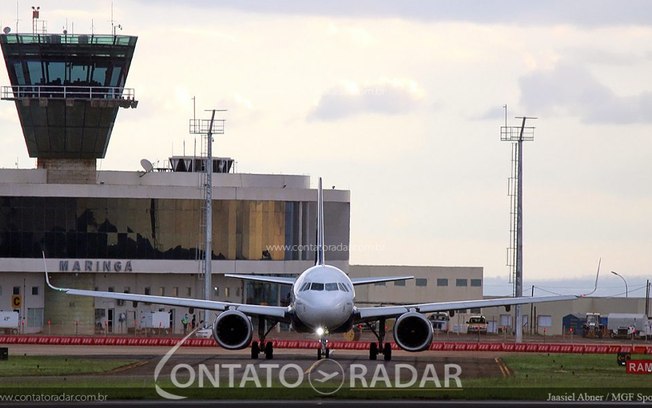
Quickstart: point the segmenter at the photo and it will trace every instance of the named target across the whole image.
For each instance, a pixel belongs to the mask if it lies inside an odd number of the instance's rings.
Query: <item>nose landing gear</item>
[[[317,351],[317,359],[320,360],[323,358],[330,358],[330,350],[328,347],[328,340],[325,336],[329,333],[327,331],[320,327],[316,331],[319,337],[320,346]]]

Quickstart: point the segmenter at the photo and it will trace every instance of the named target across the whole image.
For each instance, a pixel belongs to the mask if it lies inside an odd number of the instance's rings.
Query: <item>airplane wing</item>
[[[63,288],[56,287],[51,284],[46,269],[46,282],[48,286],[54,290],[72,295],[105,298],[137,302],[152,303],[164,305],[187,307],[209,310],[222,311],[229,309],[238,310],[248,315],[252,315],[263,316],[277,320],[284,321],[289,321],[289,311],[288,307],[255,305],[195,299],[161,296],[99,291]]]
[[[353,285],[359,285],[376,283],[385,282],[405,280],[414,279],[414,276],[389,276],[387,277],[374,277],[354,278],[350,278]]]
[[[559,296],[529,297],[517,297],[475,300],[454,301],[418,304],[399,306],[367,307],[357,308],[357,321],[374,320],[382,317],[391,318],[395,317],[412,310],[422,313],[456,310],[464,309],[514,305],[569,300],[575,300],[579,296],[571,295],[561,295]]]
[[[297,279],[294,277],[283,277],[262,275],[242,274],[224,274],[225,277],[238,278],[238,279],[249,280],[271,283],[283,284],[288,285],[293,285]]]

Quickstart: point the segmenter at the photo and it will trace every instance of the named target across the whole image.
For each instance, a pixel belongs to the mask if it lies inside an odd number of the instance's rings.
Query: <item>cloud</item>
[[[520,0],[467,0],[445,1],[411,0],[360,0],[353,2],[346,0],[319,1],[315,0],[279,0],[271,2],[266,0],[223,0],[218,2],[211,0],[189,0],[182,3],[170,0],[164,0],[170,3],[205,8],[213,7],[261,14],[312,15],[346,17],[399,18],[422,21],[459,21],[494,24],[512,24],[529,25],[552,24],[568,24],[592,26],[605,25],[625,25],[630,24],[649,25],[652,21],[652,3],[646,0],[630,0],[625,3],[608,0],[550,0],[538,2],[527,2]]]
[[[356,115],[367,113],[374,113],[388,115],[404,114],[419,108],[425,96],[423,89],[413,80],[398,79],[384,80],[359,84],[351,82],[334,87],[322,95],[313,111],[308,116],[308,120],[323,120],[328,121],[337,120]]]
[[[550,70],[537,71],[523,77],[519,81],[521,93],[521,102],[528,112],[535,114],[566,114],[579,117],[584,123],[620,124],[643,123],[652,123],[652,92],[642,92],[636,95],[622,96],[616,95],[613,91],[601,83],[586,69],[580,66],[563,63]]]

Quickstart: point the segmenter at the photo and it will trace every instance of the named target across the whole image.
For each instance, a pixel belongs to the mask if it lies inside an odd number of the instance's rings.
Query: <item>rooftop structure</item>
[[[38,168],[52,168],[71,167],[76,170],[89,169],[88,174],[95,171],[95,160],[105,157],[114,122],[119,108],[133,108],[137,106],[134,90],[124,87],[137,40],[136,36],[108,35],[30,34],[0,34],[0,42],[11,85],[2,87],[1,98],[15,102],[29,155],[38,159]]]

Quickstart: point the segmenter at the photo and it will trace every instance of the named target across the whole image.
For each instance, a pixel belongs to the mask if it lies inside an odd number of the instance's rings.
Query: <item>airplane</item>
[[[492,299],[451,301],[392,306],[356,307],[354,286],[375,283],[413,279],[413,276],[397,276],[352,278],[336,267],[326,264],[324,238],[324,210],[322,182],[320,177],[317,194],[317,230],[315,264],[301,273],[297,278],[239,274],[225,274],[226,277],[291,286],[289,306],[271,306],[163,296],[111,292],[55,287],[50,282],[45,264],[46,283],[53,290],[72,295],[122,300],[166,305],[208,310],[219,312],[212,325],[212,335],[217,344],[227,350],[239,350],[251,346],[251,357],[256,360],[262,352],[266,359],[273,359],[273,342],[264,340],[277,323],[289,323],[294,331],[303,333],[312,332],[318,336],[317,360],[330,357],[327,336],[332,333],[342,333],[351,330],[355,325],[364,324],[371,329],[377,340],[369,343],[369,358],[375,361],[380,353],[386,361],[390,361],[392,354],[391,344],[384,341],[386,319],[394,319],[393,338],[401,349],[412,352],[427,350],[433,339],[433,327],[424,314],[435,312],[448,311],[451,317],[457,310],[464,309],[503,306],[509,311],[510,306],[514,305],[578,299],[576,295],[564,295],[537,297],[515,297]],[[254,328],[251,317],[258,317],[258,341],[252,341]],[[266,329],[268,320],[272,325]],[[376,329],[372,322],[377,322]]]

